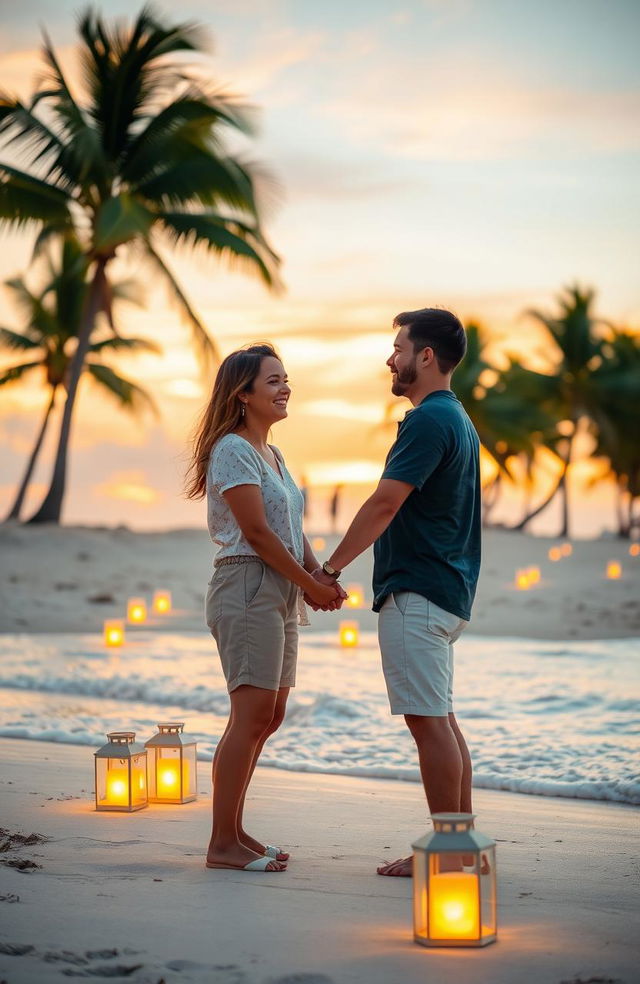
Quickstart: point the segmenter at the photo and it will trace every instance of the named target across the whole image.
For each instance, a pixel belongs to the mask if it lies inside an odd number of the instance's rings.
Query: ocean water
[[[456,712],[473,754],[475,786],[528,793],[640,804],[640,682],[639,639],[561,643],[515,639],[492,639],[466,635],[456,646]],[[211,758],[226,721],[228,699],[213,640],[205,633],[130,631],[124,649],[106,651],[98,635],[0,635],[0,736],[86,745],[89,752],[104,743],[107,731],[133,729],[141,741],[151,737],[159,720],[184,720],[189,733],[198,739],[199,758]],[[282,769],[419,781],[416,755],[402,718],[389,715],[375,634],[363,632],[359,649],[340,650],[332,633],[302,633],[297,686],[291,693],[285,724],[266,746],[261,763]]]

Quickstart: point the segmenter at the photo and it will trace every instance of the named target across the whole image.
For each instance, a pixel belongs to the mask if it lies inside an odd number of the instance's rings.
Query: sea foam
[[[472,751],[475,786],[535,794],[640,804],[638,695],[640,690],[636,640],[569,643],[480,638],[467,635],[456,646],[456,712]],[[0,635],[0,736],[95,746],[102,744],[107,731],[131,727],[142,741],[152,734],[158,721],[179,718],[198,740],[200,757],[210,758],[225,724],[229,702],[214,643],[206,633],[130,631],[123,650],[106,651],[98,635]],[[419,781],[414,745],[401,718],[390,716],[375,635],[363,632],[358,650],[340,650],[332,633],[305,633],[301,637],[297,687],[291,691],[285,724],[266,744],[262,763],[287,770]]]

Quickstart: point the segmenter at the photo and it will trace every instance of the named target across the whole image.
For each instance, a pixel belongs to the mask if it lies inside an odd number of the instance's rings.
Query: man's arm
[[[399,480],[382,478],[374,492],[365,502],[357,513],[340,543],[329,559],[330,566],[341,571],[374,542],[386,529],[410,493],[414,490],[415,486]]]

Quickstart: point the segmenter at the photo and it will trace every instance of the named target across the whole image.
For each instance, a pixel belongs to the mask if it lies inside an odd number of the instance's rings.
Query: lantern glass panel
[[[185,741],[182,735],[183,723],[158,724],[159,732],[145,744],[150,756],[149,769],[149,796],[152,801],[162,803],[184,803],[197,798],[197,778],[196,767],[197,757],[195,741]]]
[[[416,937],[422,939],[427,937],[427,857],[425,853],[421,851],[414,853],[413,859],[413,875],[415,883],[414,890],[414,932]]]
[[[481,924],[482,936],[494,936],[497,931],[497,907],[495,870],[496,872],[496,860],[495,847],[490,847],[482,850],[480,857],[480,881],[481,903]]]
[[[433,939],[479,940],[480,936],[480,911],[479,884],[475,864],[464,867],[460,853],[444,853],[430,855],[430,866],[427,901],[429,936]]]
[[[95,753],[96,810],[131,812],[147,806],[147,752],[134,742],[135,736],[134,732],[114,732],[108,735],[109,742]]]

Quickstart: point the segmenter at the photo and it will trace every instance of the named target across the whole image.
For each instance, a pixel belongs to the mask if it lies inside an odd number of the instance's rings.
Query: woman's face
[[[262,421],[272,424],[287,417],[287,405],[291,390],[288,384],[285,369],[279,359],[266,355],[262,360],[259,372],[253,383],[252,392],[246,391],[239,398],[244,402],[246,414]]]

